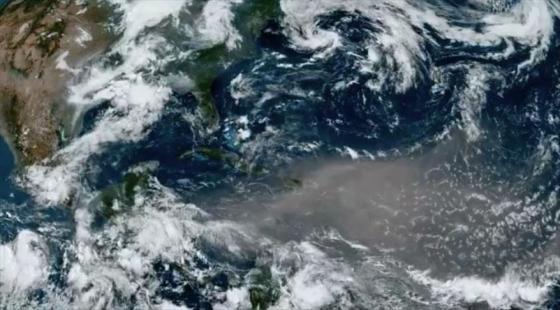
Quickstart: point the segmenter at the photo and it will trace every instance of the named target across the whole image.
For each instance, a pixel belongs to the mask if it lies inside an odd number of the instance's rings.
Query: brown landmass
[[[86,2],[80,4],[74,1],[52,0],[21,0],[11,2],[0,14],[0,131],[13,150],[19,164],[28,165],[45,159],[59,147],[61,140],[61,123],[65,112],[69,108],[64,104],[66,84],[74,77],[72,68],[79,68],[107,48],[109,38],[104,28],[105,14],[99,7]],[[68,68],[58,65],[62,59],[68,64]]]

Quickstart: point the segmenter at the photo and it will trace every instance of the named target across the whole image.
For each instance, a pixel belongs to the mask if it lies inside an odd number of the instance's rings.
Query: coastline
[[[65,104],[67,83],[75,76],[79,68],[105,50],[109,41],[105,31],[103,13],[87,3],[82,4],[60,1],[42,1],[30,6],[22,1],[5,2],[4,9],[0,10],[0,71],[0,133],[8,144],[16,160],[16,165],[29,165],[42,161],[54,153],[60,146],[65,128],[65,120],[72,109]]]
[[[11,173],[15,167],[15,159],[12,154],[12,149],[11,151],[9,144],[5,140],[0,137],[0,197],[6,197],[9,193],[9,186],[6,186],[7,183],[9,183],[9,178]]]
[[[8,5],[9,1],[10,0],[0,0],[0,14],[2,10],[2,9]]]

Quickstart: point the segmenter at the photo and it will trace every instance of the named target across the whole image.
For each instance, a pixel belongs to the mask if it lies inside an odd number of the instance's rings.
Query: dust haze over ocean
[[[102,0],[87,3],[86,10],[99,5],[111,13],[105,23],[116,39],[107,51],[81,68],[70,68],[61,56],[59,66],[72,74],[65,99],[77,114],[73,136],[48,160],[11,172],[8,191],[0,190],[0,307],[52,309],[553,309],[560,307],[559,283],[560,99],[560,3],[550,0],[422,0],[312,0],[156,0],[148,1]]]

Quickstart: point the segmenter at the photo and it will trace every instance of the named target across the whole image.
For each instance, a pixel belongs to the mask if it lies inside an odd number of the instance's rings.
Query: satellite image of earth
[[[0,309],[143,309],[166,310],[207,309],[303,310],[366,309],[560,309],[560,0],[0,0]]]

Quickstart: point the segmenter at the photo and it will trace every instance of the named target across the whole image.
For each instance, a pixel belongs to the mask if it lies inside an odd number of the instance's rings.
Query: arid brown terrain
[[[56,150],[63,136],[62,123],[63,116],[68,107],[63,104],[65,96],[65,87],[80,67],[104,49],[108,40],[103,27],[103,13],[85,2],[50,0],[17,0],[9,3],[0,13],[0,129],[3,136],[9,143],[20,164],[26,165],[34,163],[46,158]]]

